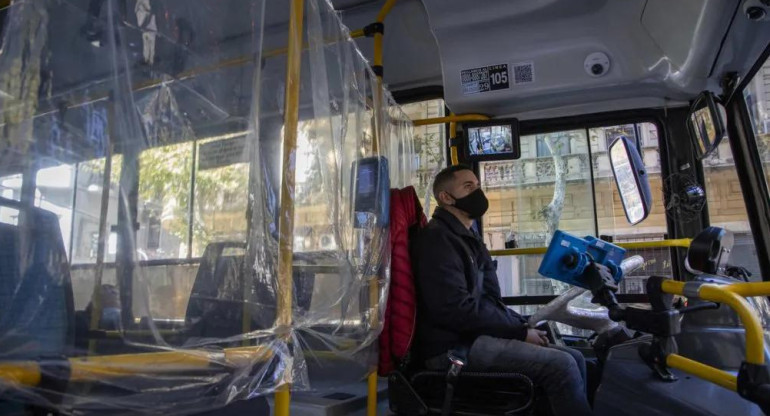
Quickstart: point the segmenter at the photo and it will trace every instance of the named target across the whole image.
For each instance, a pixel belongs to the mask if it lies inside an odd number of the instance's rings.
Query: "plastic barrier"
[[[356,222],[357,162],[371,157],[386,161],[391,187],[403,187],[413,180],[411,124],[379,82],[326,1],[202,0],[198,1],[24,0],[12,2],[6,17],[0,67],[0,196],[8,201],[0,205],[0,410],[32,406],[68,413],[197,413],[280,391],[322,390],[363,379],[373,371],[389,262],[382,199],[371,201],[368,220]],[[279,395],[275,409],[287,407],[288,394]],[[387,194],[376,181],[372,195]],[[295,26],[278,24],[292,14]]]

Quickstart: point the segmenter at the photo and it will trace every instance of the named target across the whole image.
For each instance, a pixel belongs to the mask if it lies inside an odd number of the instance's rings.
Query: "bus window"
[[[589,152],[586,129],[575,130],[525,136],[521,136],[521,158],[516,160],[485,162],[479,164],[480,181],[490,201],[490,207],[483,219],[483,236],[489,250],[505,249],[507,241],[516,241],[517,248],[546,246],[554,230],[559,229],[578,235],[590,235],[595,233],[591,177],[588,161]],[[552,295],[557,293],[557,282],[541,276],[537,273],[543,255],[529,256],[508,256],[498,258],[498,275],[503,296],[536,295]]]
[[[76,180],[74,204],[74,213],[72,217],[72,234],[71,275],[75,310],[84,310],[92,298],[98,250],[99,234],[99,221],[104,180],[105,158],[99,158],[76,164]],[[112,162],[106,225],[107,238],[104,255],[104,261],[107,265],[103,271],[102,280],[103,284],[117,285],[116,272],[114,264],[117,248],[117,234],[111,231],[112,226],[117,225],[118,197],[118,188],[122,159],[121,155],[113,155]]]
[[[136,240],[138,260],[184,258],[188,255],[189,215],[193,145],[192,141],[178,144],[148,149],[142,152],[139,158],[140,166],[139,181],[138,220],[140,225]]]
[[[762,280],[759,265],[744,200],[728,138],[722,141],[715,151],[702,161],[708,202],[709,221],[711,225],[725,228],[735,233],[735,241],[729,263],[746,267],[752,274],[752,280]],[[759,154],[765,167],[770,161],[770,60],[760,69],[745,89],[744,94],[751,117]],[[767,168],[765,170],[766,178],[770,179]]]
[[[658,148],[658,130],[654,123],[639,123],[589,129],[594,169],[594,185],[598,231],[599,235],[612,237],[614,242],[634,242],[666,239],[667,234],[666,215],[663,202],[663,186],[660,156]],[[624,135],[639,144],[648,175],[653,199],[650,215],[642,223],[632,226],[627,221],[611,169],[607,151],[611,143],[620,135]],[[645,294],[646,279],[652,275],[670,276],[672,272],[671,254],[669,248],[651,248],[642,250],[632,250],[629,255],[641,255],[645,260],[644,266],[622,280],[619,293],[634,294]]]
[[[446,130],[443,124],[423,126],[414,126],[414,148],[413,164],[416,168],[416,176],[415,187],[426,214],[429,218],[436,206],[436,202],[432,194],[433,179],[443,167],[447,165],[445,161],[446,155]],[[440,117],[445,116],[445,105],[443,99],[434,99],[402,105],[402,109],[412,120]]]
[[[39,207],[48,211],[52,212],[58,216],[59,220],[62,237],[67,254],[69,255],[72,227],[72,217],[75,177],[75,165],[62,164],[57,166],[43,168],[37,171],[36,179],[35,206]]]
[[[483,162],[479,164],[480,181],[490,201],[490,208],[484,219],[484,240],[490,250],[546,246],[553,230],[560,229],[579,236],[598,235],[611,237],[615,242],[627,242],[665,239],[667,230],[663,199],[657,127],[651,123],[639,123],[525,136],[521,137],[521,158],[517,160]],[[622,134],[640,144],[645,164],[648,168],[653,195],[653,204],[650,215],[643,223],[633,227],[628,224],[613,177],[607,152],[611,142]],[[557,295],[569,287],[537,274],[543,255],[497,256],[501,292],[504,297]],[[625,279],[620,288],[620,294],[643,294],[646,279],[654,273],[670,277],[672,270],[669,249],[632,250],[630,254],[641,254],[646,260],[644,267]],[[539,305],[518,305],[513,308],[524,314],[535,313]],[[587,332],[559,324],[562,334],[587,335]],[[597,308],[587,299],[580,298],[574,305],[585,308]],[[564,183],[559,188],[557,179],[557,163],[564,169]],[[560,199],[561,211],[554,209]]]
[[[100,209],[104,182],[105,158],[100,158],[76,164],[77,174],[73,221],[72,227],[73,233],[72,264],[95,264],[97,260]],[[118,185],[122,160],[121,155],[114,155],[112,159],[110,192],[109,197],[107,215],[107,243],[104,262],[114,262],[117,249],[117,235],[110,229],[117,224],[118,200]]]
[[[241,242],[246,241],[247,223],[246,215],[248,194],[249,167],[245,160],[246,135],[241,135],[236,137],[216,138],[197,142],[198,147],[195,176],[195,186],[192,241],[193,245],[192,257],[200,257],[209,243],[215,242],[234,241]]]

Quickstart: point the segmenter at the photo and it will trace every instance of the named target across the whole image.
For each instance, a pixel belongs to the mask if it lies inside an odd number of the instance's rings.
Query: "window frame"
[[[770,193],[761,160],[759,155],[756,137],[744,92],[770,57],[770,45],[768,45],[760,55],[745,76],[740,79],[735,88],[726,92],[722,100],[725,108],[727,124],[727,134],[733,156],[736,171],[744,198],[750,229],[754,240],[760,271],[764,281],[770,281]]]

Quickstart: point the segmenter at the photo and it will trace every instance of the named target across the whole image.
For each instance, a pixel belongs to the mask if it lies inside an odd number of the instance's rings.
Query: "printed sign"
[[[245,162],[248,160],[246,152],[246,136],[242,136],[235,138],[215,141],[203,144],[199,146],[199,155],[198,170],[204,170],[227,166],[237,163]]]
[[[474,94],[506,89],[510,88],[509,77],[508,64],[501,64],[463,70],[461,72],[461,84],[464,95]]]

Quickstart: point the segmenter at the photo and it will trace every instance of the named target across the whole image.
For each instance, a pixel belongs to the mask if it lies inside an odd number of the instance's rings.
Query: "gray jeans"
[[[546,391],[554,416],[568,415],[573,416],[593,415],[586,394],[586,367],[584,358],[580,352],[567,348],[556,346],[542,347],[516,340],[503,339],[486,336],[481,336],[475,340],[469,352],[467,370],[478,372],[498,372],[519,373],[527,376],[539,387]],[[437,357],[425,363],[430,368],[439,364]],[[445,357],[442,361],[447,362]]]

